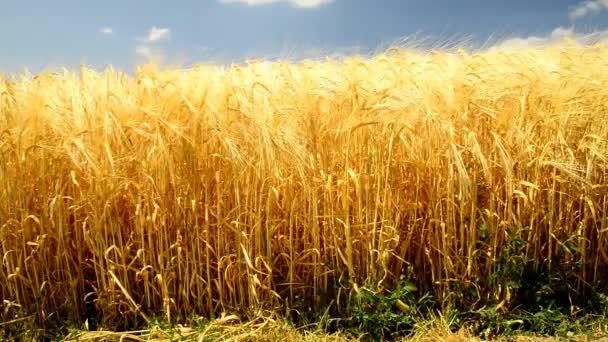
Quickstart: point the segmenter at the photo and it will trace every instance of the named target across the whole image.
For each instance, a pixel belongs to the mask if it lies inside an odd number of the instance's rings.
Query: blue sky
[[[471,36],[477,43],[487,41],[489,37],[515,38],[509,41],[519,44],[537,44],[550,41],[564,35],[578,37],[581,32],[596,32],[603,39],[608,31],[608,0],[513,0],[509,1],[487,0],[229,0],[138,1],[118,0],[95,1],[67,0],[44,1],[20,0],[6,1],[0,5],[0,71],[14,72],[26,67],[33,71],[64,66],[72,69],[82,63],[98,69],[111,64],[117,68],[130,70],[152,56],[159,57],[167,64],[188,66],[198,62],[237,63],[246,58],[271,58],[280,56],[305,57],[318,57],[325,54],[358,52],[367,53],[416,34],[431,42]]]

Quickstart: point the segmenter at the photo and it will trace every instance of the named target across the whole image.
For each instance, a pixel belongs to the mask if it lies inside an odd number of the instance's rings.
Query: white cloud
[[[99,31],[100,33],[106,35],[112,35],[114,33],[113,28],[109,27],[103,27],[99,29]]]
[[[589,45],[603,42],[608,44],[608,30],[602,30],[589,33],[576,32],[573,28],[558,27],[552,31],[549,35],[543,36],[534,36],[510,38],[499,42],[492,47],[496,49],[513,49],[537,47],[541,47],[556,43],[562,42],[568,39],[572,40],[580,44]]]
[[[168,40],[170,38],[171,30],[170,28],[161,28],[154,26],[149,29],[147,35],[143,38],[136,38],[134,39],[140,43],[134,47],[134,51],[136,55],[142,58],[146,61],[150,61],[161,62],[165,59],[165,52],[163,48],[158,46],[158,43],[164,40]]]
[[[602,11],[608,9],[608,0],[588,0],[579,3],[570,10],[569,15],[571,20],[575,20],[592,14],[596,14]]]
[[[158,28],[154,25],[149,31],[145,41],[150,42],[154,42],[168,39],[170,35],[171,31],[169,28]]]
[[[251,6],[267,5],[271,4],[280,3],[288,3],[294,7],[301,8],[317,8],[331,3],[335,0],[220,0],[221,3],[238,3],[245,4]]]
[[[153,61],[159,63],[163,63],[166,58],[165,49],[158,47],[156,47],[146,44],[135,45],[135,54],[142,58],[146,62]]]
[[[135,48],[135,50],[136,54],[145,58],[148,59],[152,56],[152,50],[150,46],[146,45],[137,45]]]

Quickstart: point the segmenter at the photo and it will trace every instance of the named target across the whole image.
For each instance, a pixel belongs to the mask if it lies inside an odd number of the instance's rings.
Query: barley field
[[[506,253],[529,261],[526,276],[543,269],[569,273],[563,297],[575,302],[577,294],[608,290],[608,46],[567,43],[535,49],[467,51],[424,51],[393,49],[374,56],[294,63],[256,61],[234,66],[197,66],[189,70],[160,69],[149,63],[131,75],[109,68],[100,72],[88,69],[0,78],[0,321],[13,322],[23,319],[82,322],[95,316],[103,327],[119,329],[141,326],[157,316],[169,320],[191,314],[214,318],[222,314],[257,315],[269,312],[296,318],[311,312],[322,312],[330,303],[339,311],[349,297],[365,288],[389,292],[405,279],[438,298],[439,306],[497,303],[499,310],[519,301],[518,290],[504,275]],[[470,294],[456,299],[456,289]]]

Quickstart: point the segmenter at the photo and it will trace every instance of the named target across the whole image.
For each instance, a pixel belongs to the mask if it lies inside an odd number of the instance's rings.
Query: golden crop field
[[[189,313],[209,317],[226,313],[253,314],[272,311],[287,316],[323,311],[329,303],[341,309],[348,297],[365,287],[379,292],[392,290],[402,279],[411,279],[420,290],[430,291],[445,307],[459,300],[451,295],[457,286],[471,292],[467,306],[493,301],[508,309],[518,292],[499,271],[508,252],[529,260],[530,271],[552,269],[569,273],[567,295],[608,288],[608,48],[602,45],[583,47],[571,43],[525,50],[445,51],[390,50],[377,56],[297,63],[257,62],[227,67],[200,66],[187,70],[160,70],[149,64],[132,76],[110,69],[99,73],[87,68],[0,80],[0,317],[3,322],[25,318],[83,321],[95,312],[108,327],[122,328],[141,325],[157,316],[168,319]]]

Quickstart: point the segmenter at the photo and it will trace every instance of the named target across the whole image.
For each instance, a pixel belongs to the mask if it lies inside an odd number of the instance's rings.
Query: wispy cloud
[[[490,48],[507,49],[512,49],[536,47],[541,47],[562,42],[566,40],[570,40],[583,45],[591,45],[599,43],[608,43],[608,29],[589,32],[584,32],[576,31],[573,26],[567,28],[560,25],[548,34],[543,36],[533,35],[525,37],[517,37],[499,41]],[[587,0],[578,3],[577,5],[570,8],[568,14],[572,21],[591,15],[595,14],[608,9],[608,0]]]
[[[106,35],[112,35],[114,32],[113,28],[109,27],[103,27],[99,29],[99,31],[100,33]]]
[[[247,5],[252,6],[257,6],[274,4],[279,3],[287,3],[294,7],[299,8],[317,8],[331,3],[335,0],[218,0],[222,3],[238,3]]]
[[[550,34],[543,36],[534,36],[510,38],[499,42],[491,48],[504,49],[514,49],[536,47],[541,47],[565,41],[565,40],[569,39],[580,44],[591,45],[602,42],[608,42],[608,30],[600,30],[587,33],[577,32],[572,27],[566,28],[560,26],[552,31]]]
[[[134,49],[136,55],[141,58],[140,61],[150,62],[151,61],[162,64],[166,58],[166,53],[164,49],[160,47],[153,46],[145,44],[135,45],[135,51]]]
[[[578,3],[576,6],[572,7],[569,13],[570,20],[576,20],[585,17],[589,15],[596,14],[604,10],[608,10],[608,0],[589,0]]]
[[[135,48],[135,53],[140,56],[145,58],[148,59],[152,56],[152,50],[150,46],[144,45],[137,45]]]
[[[159,28],[155,26],[153,26],[149,31],[147,35],[145,40],[149,43],[165,40],[169,39],[171,31],[169,28]]]
[[[164,50],[156,45],[162,41],[170,40],[171,29],[166,27],[160,27],[152,26],[148,31],[144,38],[136,38],[135,40],[140,42],[134,47],[135,54],[143,58],[148,61],[151,60],[159,61],[164,59],[165,55]]]

